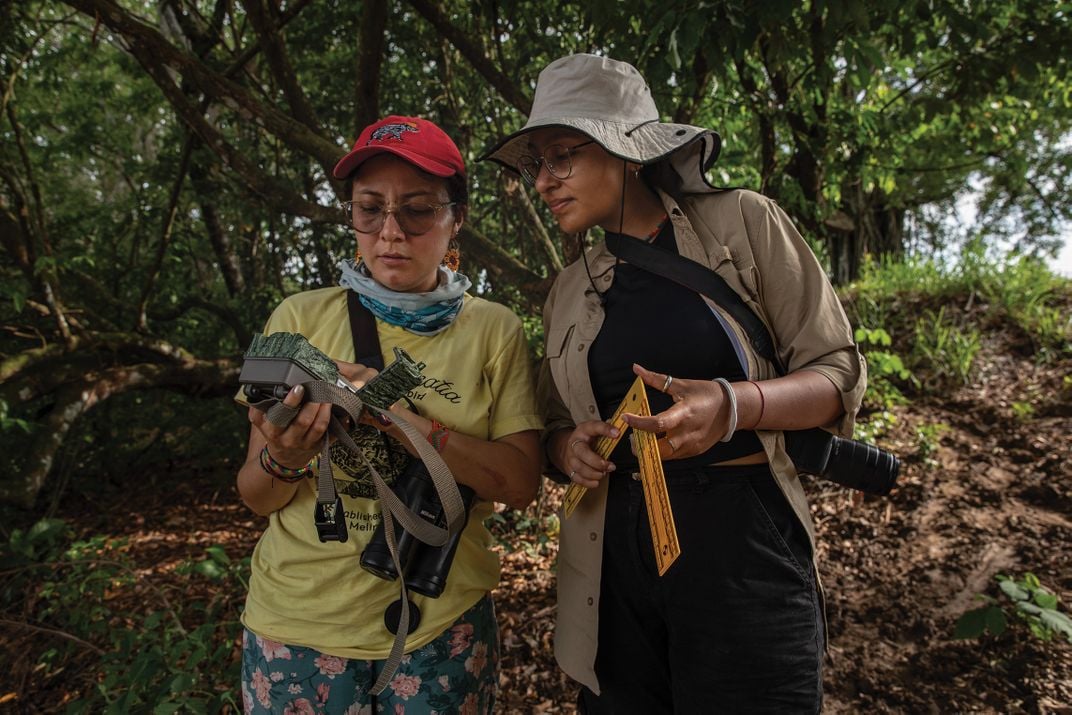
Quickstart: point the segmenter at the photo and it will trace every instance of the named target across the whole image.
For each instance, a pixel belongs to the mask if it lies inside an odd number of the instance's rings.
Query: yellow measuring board
[[[659,575],[663,575],[680,554],[680,547],[665,482],[665,476],[663,471],[654,433],[634,429],[632,437],[635,450],[639,460],[640,472]]]
[[[655,435],[654,433],[634,430],[632,443],[639,462],[639,467],[659,574],[663,574],[681,553]],[[618,438],[599,437],[592,448],[602,459],[607,459],[629,427],[620,416],[626,412],[648,417],[651,413],[643,381],[638,377],[608,422],[619,430]],[[588,489],[575,483],[567,489],[563,499],[564,516],[568,518]]]
[[[626,412],[644,415],[650,414],[643,382],[638,377],[633,384],[621,402],[608,422],[618,429],[619,434],[618,438],[604,437],[598,437],[592,448],[602,459],[607,459],[629,427],[622,418],[622,414]],[[563,498],[564,515],[568,518],[572,513],[581,499],[587,491],[586,487],[573,483],[567,490]]]

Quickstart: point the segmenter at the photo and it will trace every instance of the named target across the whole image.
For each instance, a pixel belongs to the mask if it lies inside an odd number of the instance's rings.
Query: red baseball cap
[[[421,118],[391,115],[376,122],[363,129],[352,150],[334,167],[333,176],[337,179],[345,179],[369,158],[382,153],[392,153],[433,175],[443,177],[466,173],[463,159],[456,145],[445,132],[432,122]]]

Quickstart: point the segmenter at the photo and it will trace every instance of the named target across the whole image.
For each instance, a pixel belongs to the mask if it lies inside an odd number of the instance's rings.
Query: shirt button
[[[587,605],[591,606],[594,604],[594,600],[592,597],[588,597],[587,600]]]
[[[595,406],[593,405],[589,405],[588,408],[589,413],[595,414]]]
[[[598,537],[596,532],[591,532],[590,535],[590,540],[592,541],[596,541]]]
[[[577,346],[578,351],[583,351],[585,346],[582,342],[581,344],[578,344],[578,348]]]

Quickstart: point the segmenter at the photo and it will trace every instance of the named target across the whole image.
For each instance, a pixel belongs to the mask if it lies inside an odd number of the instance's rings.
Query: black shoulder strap
[[[360,301],[356,291],[349,289],[347,293],[347,301],[348,311],[354,348],[355,362],[380,371],[384,370],[384,365],[374,316]]]
[[[680,255],[660,249],[648,243],[632,237],[608,232],[606,236],[607,247],[613,255],[631,264],[684,286],[712,300],[728,312],[743,329],[756,352],[774,365],[779,374],[785,373],[775,349],[771,335],[764,324],[747,305],[744,301],[714,270]]]

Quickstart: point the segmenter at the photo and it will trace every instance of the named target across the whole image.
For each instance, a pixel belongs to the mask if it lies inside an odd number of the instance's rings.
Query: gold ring
[[[587,441],[584,439],[579,438],[572,440],[569,445],[569,451],[573,452],[573,448],[577,443],[581,443]]]
[[[666,378],[663,385],[661,389],[662,392],[666,393],[672,383],[673,379],[672,375],[667,374]]]
[[[573,481],[573,478],[576,472],[576,470],[571,470],[571,471],[568,476],[568,478],[571,480],[569,481]]]
[[[666,441],[667,443],[670,447],[672,451],[672,452],[676,451],[676,446],[670,437],[666,437]]]

